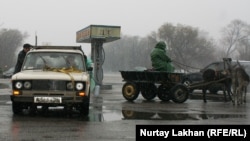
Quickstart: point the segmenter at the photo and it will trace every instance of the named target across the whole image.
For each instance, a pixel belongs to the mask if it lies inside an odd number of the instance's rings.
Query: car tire
[[[20,103],[16,102],[12,102],[12,108],[13,114],[17,115],[21,113],[22,111],[22,105]]]
[[[217,84],[214,84],[210,86],[209,89],[208,89],[211,94],[218,94],[218,91],[223,89],[221,87],[221,86]]]
[[[89,113],[89,107],[90,99],[90,95],[87,95],[89,96],[85,99],[84,100],[80,105],[80,115],[85,116],[87,116]]]

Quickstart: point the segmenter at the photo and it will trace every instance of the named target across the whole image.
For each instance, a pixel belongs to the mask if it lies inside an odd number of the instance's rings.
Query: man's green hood
[[[162,49],[165,50],[166,49],[166,45],[165,42],[161,41],[157,43],[155,47],[156,48]]]

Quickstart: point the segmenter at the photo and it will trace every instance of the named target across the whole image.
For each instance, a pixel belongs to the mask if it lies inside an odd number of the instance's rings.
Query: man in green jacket
[[[151,60],[153,69],[157,71],[161,71],[174,72],[174,68],[171,62],[173,61],[167,56],[166,48],[167,44],[166,46],[165,42],[161,41],[159,42],[158,42],[152,51],[150,55],[151,55]]]

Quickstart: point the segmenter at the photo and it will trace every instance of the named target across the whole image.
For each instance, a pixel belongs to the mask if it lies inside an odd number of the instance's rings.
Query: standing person
[[[96,85],[95,81],[93,77],[93,71],[89,71],[91,82],[91,86],[90,84],[91,88],[90,86],[90,91],[93,92]],[[93,63],[91,58],[87,57],[86,58],[86,64],[87,68],[93,67],[92,66]]]
[[[151,56],[151,60],[153,69],[157,71],[161,71],[174,72],[174,67],[173,67],[171,62],[173,61],[167,56],[166,47],[168,46],[164,43],[166,42],[161,41],[157,43],[152,51],[150,55]]]
[[[26,43],[26,44],[23,45],[23,49],[19,52],[16,65],[15,67],[14,74],[15,74],[21,71],[21,68],[25,57],[27,52],[29,51],[32,46],[32,45]]]

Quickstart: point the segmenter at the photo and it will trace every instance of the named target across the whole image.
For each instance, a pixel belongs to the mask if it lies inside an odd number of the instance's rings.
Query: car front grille
[[[58,91],[56,90],[62,91],[66,90],[66,81],[58,80],[35,80],[33,81],[32,82],[32,90],[43,90],[54,91]]]

